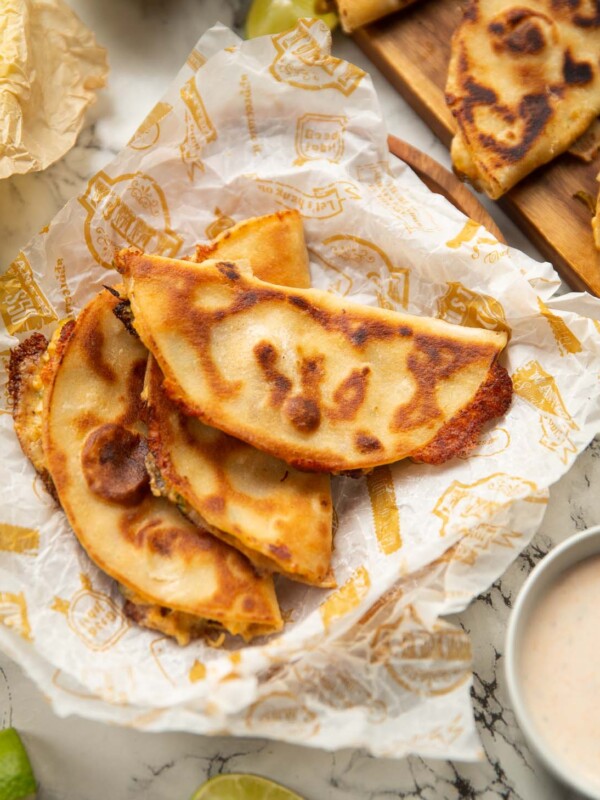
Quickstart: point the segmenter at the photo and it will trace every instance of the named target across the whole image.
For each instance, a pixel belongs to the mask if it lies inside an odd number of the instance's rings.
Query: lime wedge
[[[36,790],[36,783],[27,753],[17,732],[13,727],[0,731],[0,799],[5,800],[20,800],[34,794]]]
[[[338,19],[335,13],[318,14],[316,10],[317,5],[316,0],[253,0],[246,22],[246,33],[248,38],[253,38],[259,36],[279,33],[293,27],[300,17],[316,17],[322,20],[332,29],[336,26]]]
[[[190,800],[303,800],[299,795],[272,781],[261,777],[249,774],[226,774],[215,776],[200,787]]]

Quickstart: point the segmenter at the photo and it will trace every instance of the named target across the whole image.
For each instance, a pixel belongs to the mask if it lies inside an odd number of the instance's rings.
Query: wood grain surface
[[[552,162],[538,169],[498,201],[503,210],[512,218],[573,289],[586,290],[600,297],[600,252],[594,247],[590,211],[574,194],[582,191],[596,197],[599,187],[595,177],[600,170],[600,157],[589,165],[568,154],[563,154]],[[423,0],[414,6],[355,33],[354,40],[430,127],[448,148],[454,132],[454,120],[445,103],[444,94],[452,34],[461,19],[465,0]]]

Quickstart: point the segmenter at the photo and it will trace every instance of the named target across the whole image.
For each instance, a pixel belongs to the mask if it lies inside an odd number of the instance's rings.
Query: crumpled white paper
[[[512,332],[503,361],[513,377],[516,397],[507,415],[490,427],[473,455],[436,467],[402,461],[359,480],[333,479],[337,526],[333,564],[339,588],[330,592],[281,581],[278,590],[288,621],[282,634],[246,647],[237,641],[215,650],[198,641],[185,648],[127,621],[116,585],[92,565],[19,449],[7,405],[0,419],[3,458],[0,464],[0,645],[29,672],[61,716],[71,713],[144,729],[263,736],[332,749],[360,745],[379,755],[400,756],[408,753],[469,760],[481,755],[470,706],[470,645],[467,635],[438,618],[463,608],[507,568],[541,523],[550,485],[561,477],[600,428],[600,302],[583,294],[554,298],[559,282],[553,270],[505,246],[425,187],[407,167],[389,157],[381,111],[369,77],[354,66],[329,56],[330,38],[323,24],[302,20],[293,31],[243,43],[224,27],[213,28],[199,42],[163,100],[155,106],[121,154],[91,179],[85,192],[65,205],[46,231],[35,237],[0,278],[1,349],[3,353],[33,330],[51,331],[59,319],[74,314],[105,284],[119,280],[111,268],[113,247],[129,244],[166,255],[183,256],[234,221],[284,208],[299,208],[304,218],[314,284],[366,303]]]

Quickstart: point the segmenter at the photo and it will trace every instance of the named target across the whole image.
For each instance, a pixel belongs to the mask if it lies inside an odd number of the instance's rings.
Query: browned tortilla
[[[116,263],[124,275],[138,333],[156,359],[165,378],[164,388],[187,413],[300,469],[328,472],[368,469],[413,455],[428,445],[457,414],[471,404],[508,339],[505,333],[452,325],[436,319],[417,317],[353,303],[329,293],[312,289],[287,289],[260,281],[242,264],[207,262],[201,265],[121,250]]]
[[[381,18],[406,7],[412,4],[416,0],[337,0],[337,6],[342,26],[346,32],[351,32],[358,28],[373,22]]]
[[[77,538],[97,566],[148,605],[220,623],[224,629],[247,638],[281,629],[282,625],[271,576],[259,576],[245,556],[186,519],[172,502],[152,495],[144,468],[146,451],[141,396],[148,353],[138,338],[131,335],[113,313],[119,299],[105,290],[86,306],[61,340],[48,366],[42,423],[44,456],[61,504]]]
[[[459,128],[452,143],[452,158],[455,170],[493,198],[498,198],[530,172],[568,149],[588,128],[600,112],[600,11],[595,0],[469,0],[461,23],[454,34],[445,96]]]

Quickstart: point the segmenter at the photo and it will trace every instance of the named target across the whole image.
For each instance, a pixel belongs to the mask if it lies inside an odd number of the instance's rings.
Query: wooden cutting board
[[[600,252],[594,246],[589,208],[573,196],[582,190],[596,198],[599,186],[595,178],[600,169],[600,157],[590,164],[581,162],[566,153],[532,174],[497,202],[524,232],[573,289],[586,290],[600,297]],[[355,41],[430,127],[448,148],[454,132],[454,120],[445,103],[444,90],[449,59],[451,37],[462,16],[465,0],[423,0],[414,6],[354,33]]]

